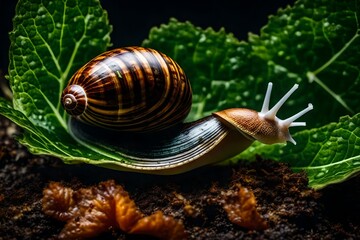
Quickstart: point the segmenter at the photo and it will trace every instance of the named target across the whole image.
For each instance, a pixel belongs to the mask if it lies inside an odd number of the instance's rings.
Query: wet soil
[[[190,239],[349,239],[360,239],[360,177],[355,177],[346,182],[315,191],[307,187],[307,179],[305,173],[294,173],[286,165],[269,160],[259,159],[251,163],[241,162],[237,165],[224,167],[210,166],[179,175],[171,176],[157,176],[114,171],[89,165],[66,165],[60,160],[52,157],[32,155],[22,146],[15,141],[12,135],[18,133],[19,129],[7,119],[0,117],[0,239],[56,239],[64,224],[45,215],[41,208],[42,191],[53,180],[74,188],[90,186],[106,180],[113,179],[127,190],[130,196],[145,214],[150,214],[158,210],[183,221]],[[240,184],[253,192],[257,201],[257,209],[261,216],[267,221],[269,228],[265,230],[250,230],[236,225],[230,222],[225,211],[221,206],[212,204],[208,199],[217,198],[216,194],[232,189]],[[97,237],[97,239],[150,239],[150,237],[126,234],[117,229],[109,229],[109,231]]]

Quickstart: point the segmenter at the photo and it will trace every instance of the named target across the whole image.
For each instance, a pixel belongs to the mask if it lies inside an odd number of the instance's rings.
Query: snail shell
[[[172,127],[185,119],[190,110],[192,96],[190,84],[184,72],[178,64],[168,56],[153,49],[138,47],[128,47],[111,50],[96,57],[76,72],[70,80],[61,97],[62,105],[69,114],[84,122],[89,124],[122,131],[146,132],[157,131]]]
[[[293,122],[314,107],[310,104],[306,108],[293,116],[283,120],[276,117],[277,112],[289,97],[297,88],[297,83],[269,110],[269,105],[272,88],[272,83],[268,84],[264,102],[260,112],[251,109],[241,108],[231,108],[216,112],[209,116],[191,123],[182,123],[191,108],[191,89],[190,84],[184,72],[178,64],[165,55],[153,49],[138,47],[127,47],[112,50],[104,53],[93,59],[73,75],[63,93],[61,98],[62,104],[67,112],[71,115],[69,126],[70,133],[79,143],[100,151],[106,149],[120,155],[121,159],[109,155],[111,159],[102,163],[96,162],[106,167],[122,170],[161,174],[172,174],[184,172],[198,167],[227,159],[241,152],[252,144],[256,140],[266,144],[281,143],[288,141],[295,143],[289,132],[289,126],[305,126],[305,122]]]

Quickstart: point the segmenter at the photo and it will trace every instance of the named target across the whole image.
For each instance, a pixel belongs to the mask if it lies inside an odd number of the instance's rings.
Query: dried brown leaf
[[[92,237],[96,236],[110,228],[119,228],[126,233],[150,235],[162,239],[186,239],[185,229],[181,221],[176,220],[172,217],[163,215],[163,213],[159,211],[149,216],[145,216],[138,208],[133,200],[130,199],[129,195],[120,185],[116,185],[114,181],[109,180],[92,187],[79,189],[75,191],[70,188],[65,187],[59,183],[53,182],[43,191],[43,211],[48,215],[58,220],[67,222],[65,226],[59,235],[59,239],[78,239]]]
[[[268,227],[267,223],[261,216],[257,210],[257,205],[255,197],[253,192],[242,186],[238,186],[239,190],[238,191],[230,190],[223,195],[223,207],[226,212],[228,217],[231,222],[242,227],[253,230],[263,230]]]

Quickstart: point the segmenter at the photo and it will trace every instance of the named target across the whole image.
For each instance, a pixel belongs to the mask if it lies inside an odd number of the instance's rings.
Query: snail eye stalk
[[[274,121],[278,128],[285,132],[288,131],[288,127],[302,126],[306,126],[306,122],[293,122],[308,112],[313,109],[313,105],[310,102],[307,107],[301,111],[288,118],[283,120],[279,119],[276,115],[280,108],[295,91],[299,85],[295,84],[269,111],[270,98],[273,84],[269,81],[268,85],[263,104],[261,111],[259,113],[259,117],[265,120]],[[287,134],[287,138],[286,140],[291,142],[296,145],[296,141],[295,141],[290,134]]]

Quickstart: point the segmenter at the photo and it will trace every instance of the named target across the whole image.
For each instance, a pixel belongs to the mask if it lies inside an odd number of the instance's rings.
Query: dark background
[[[249,32],[258,34],[261,27],[267,23],[268,16],[276,13],[277,9],[286,7],[288,4],[293,5],[296,0],[271,0],[273,1],[262,0],[236,1],[225,0],[219,1],[211,0],[200,2],[193,0],[187,0],[162,3],[164,2],[148,1],[142,3],[138,1],[129,1],[101,0],[102,5],[108,12],[110,22],[113,26],[113,31],[111,35],[113,45],[117,47],[133,45],[140,45],[143,40],[147,38],[149,31],[153,26],[158,26],[163,23],[168,23],[170,17],[174,17],[181,21],[190,21],[196,26],[204,28],[211,27],[217,31],[223,26],[227,32],[232,33],[241,40],[246,40]],[[8,54],[9,44],[8,33],[12,28],[12,19],[15,14],[15,10],[16,0],[1,0],[0,9],[0,55],[1,59],[0,66],[0,70],[6,73],[8,66]]]

